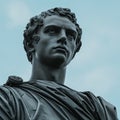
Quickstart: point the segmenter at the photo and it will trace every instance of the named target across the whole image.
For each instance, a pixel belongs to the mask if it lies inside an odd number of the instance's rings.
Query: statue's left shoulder
[[[103,108],[106,114],[106,118],[108,118],[110,120],[118,120],[117,115],[117,111],[115,106],[107,101],[103,98],[99,96],[97,97],[99,102]]]
[[[94,108],[96,112],[96,113],[99,117],[100,119],[105,120],[105,119],[108,120],[118,120],[117,116],[117,112],[116,107],[107,101],[103,98],[99,96],[94,95],[92,92],[87,91],[82,93],[87,97],[87,103],[91,103],[92,106],[94,106]]]

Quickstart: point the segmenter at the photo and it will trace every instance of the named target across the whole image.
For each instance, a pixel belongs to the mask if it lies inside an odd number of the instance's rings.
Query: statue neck
[[[46,66],[42,64],[38,64],[34,62],[31,64],[33,65],[32,68],[32,74],[30,80],[31,81],[40,80],[44,80],[53,81],[60,84],[64,84],[65,76],[66,72],[66,68],[52,68],[48,66]]]

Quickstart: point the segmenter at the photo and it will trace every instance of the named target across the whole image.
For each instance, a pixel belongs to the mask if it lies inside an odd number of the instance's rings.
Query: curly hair
[[[77,45],[75,53],[78,52],[82,44],[81,40],[82,30],[77,23],[77,20],[75,14],[73,12],[72,13],[70,9],[66,8],[61,8],[55,7],[57,8],[50,9],[41,13],[42,14],[32,17],[27,25],[25,30],[24,31],[24,35],[23,33],[24,38],[23,42],[24,48],[26,52],[28,60],[31,62],[32,60],[32,52],[34,51],[33,42],[34,41],[38,41],[40,40],[40,36],[37,35],[37,34],[42,26],[43,26],[44,22],[44,19],[48,16],[56,15],[68,18],[71,22],[75,24],[76,28],[76,29],[78,33],[76,41],[76,47]]]

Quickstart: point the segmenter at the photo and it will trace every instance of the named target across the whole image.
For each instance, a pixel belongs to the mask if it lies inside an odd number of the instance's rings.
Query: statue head
[[[75,14],[73,12],[72,13],[70,9],[66,8],[52,8],[54,9],[50,9],[41,13],[41,14],[31,18],[24,31],[24,41],[23,41],[25,52],[26,50],[28,60],[31,62],[32,60],[32,53],[34,52],[34,48],[33,43],[34,41],[38,41],[40,40],[40,36],[37,35],[41,28],[44,24],[44,19],[48,16],[56,15],[62,17],[64,17],[68,19],[76,26],[76,30],[78,34],[77,33],[76,42],[76,49],[74,55],[79,51],[82,44],[81,40],[82,30],[78,24],[77,21]]]

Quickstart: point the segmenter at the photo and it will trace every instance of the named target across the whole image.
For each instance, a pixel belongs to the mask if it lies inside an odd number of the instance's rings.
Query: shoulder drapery
[[[117,118],[116,111],[115,107],[100,97],[97,97],[90,92],[78,92],[67,87],[63,85],[61,85],[51,81],[46,81],[38,80],[35,82],[28,82],[17,84],[11,84],[0,87],[0,120],[118,120]]]

